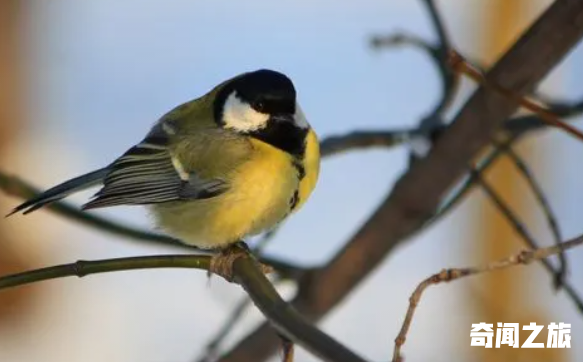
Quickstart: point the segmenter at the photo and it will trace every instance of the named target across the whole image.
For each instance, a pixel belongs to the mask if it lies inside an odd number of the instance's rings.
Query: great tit
[[[296,100],[296,90],[291,80],[283,74],[272,70],[258,70],[239,75],[222,83],[203,96],[174,108],[157,122],[144,139],[108,166],[67,181],[52,188],[16,207],[11,214],[21,211],[26,214],[74,193],[96,185],[102,186],[90,201],[82,206],[84,210],[119,205],[148,205],[159,227],[184,243],[207,249],[221,249],[246,237],[271,228],[302,206],[314,188],[318,177],[320,160],[318,140]]]

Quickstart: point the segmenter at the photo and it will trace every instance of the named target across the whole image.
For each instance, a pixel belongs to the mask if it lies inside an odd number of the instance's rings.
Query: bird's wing
[[[52,203],[66,197],[71,194],[96,185],[101,183],[108,172],[108,168],[104,168],[97,170],[64,182],[52,188],[45,191],[14,208],[8,216],[21,211],[25,214],[32,212],[44,206]]]
[[[159,203],[182,200],[191,200],[211,198],[224,192],[228,187],[227,183],[220,179],[205,179],[198,176],[193,172],[187,172],[183,167],[178,158],[174,157],[168,148],[169,136],[166,129],[160,124],[154,128],[143,141],[129,150],[109,167],[109,172],[105,178],[103,188],[95,195],[93,200],[82,206],[87,209],[119,205],[139,205]]]

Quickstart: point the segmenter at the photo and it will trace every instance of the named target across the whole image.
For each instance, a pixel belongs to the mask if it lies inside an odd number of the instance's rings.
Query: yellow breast
[[[252,140],[255,152],[254,157],[240,167],[231,181],[232,185],[232,191],[225,194],[225,203],[231,205],[228,217],[234,225],[240,225],[246,230],[240,233],[239,237],[249,234],[255,234],[274,226],[288,214],[292,197],[299,186],[299,181],[296,170],[292,162],[291,156],[268,144],[258,140]]]
[[[252,138],[253,151],[249,159],[234,170],[229,179],[229,189],[224,194],[210,199],[156,205],[153,210],[159,226],[186,243],[208,248],[214,248],[235,242],[248,235],[252,235],[273,227],[283,219],[290,211],[290,201],[300,186],[298,176],[290,155],[264,142]]]

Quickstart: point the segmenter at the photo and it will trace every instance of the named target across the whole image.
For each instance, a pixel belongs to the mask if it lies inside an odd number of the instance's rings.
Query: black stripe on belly
[[[292,162],[292,166],[296,169],[297,173],[298,180],[300,181],[304,178],[306,174],[305,172],[305,168],[301,159],[294,158]]]
[[[290,207],[290,211],[292,211],[297,207],[299,200],[299,191],[300,190],[296,189],[293,194],[289,201]]]

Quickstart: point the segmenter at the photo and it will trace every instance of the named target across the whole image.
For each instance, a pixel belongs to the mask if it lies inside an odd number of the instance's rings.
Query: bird
[[[84,210],[123,205],[144,205],[149,209],[157,227],[183,243],[203,249],[212,249],[227,253],[230,246],[240,243],[247,237],[271,229],[300,208],[310,196],[317,182],[320,166],[320,153],[317,135],[308,122],[298,102],[295,86],[288,76],[273,70],[261,69],[238,75],[219,84],[203,96],[180,105],[161,117],[142,140],[107,166],[61,183],[17,206],[8,216],[20,212],[27,214],[77,192],[96,186],[101,186],[97,193],[80,208]],[[218,274],[230,274],[228,270],[219,270]]]

